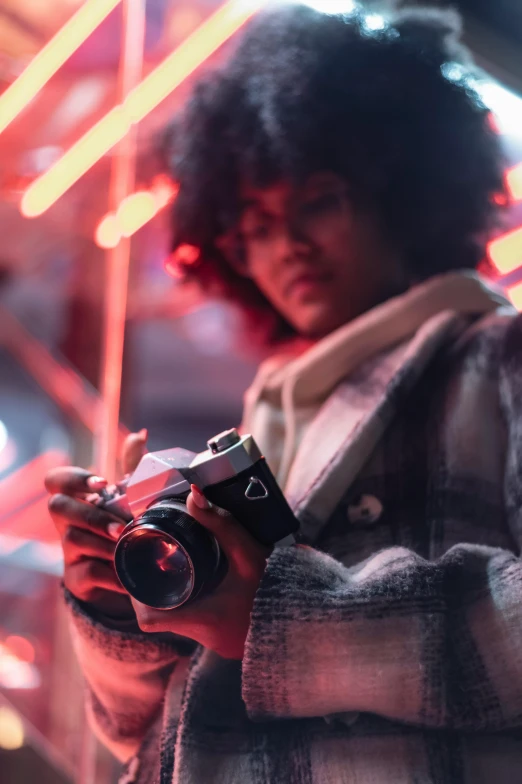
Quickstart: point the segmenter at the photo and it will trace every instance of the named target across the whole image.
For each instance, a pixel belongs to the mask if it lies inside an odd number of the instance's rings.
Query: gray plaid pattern
[[[92,717],[100,735],[122,760],[134,756],[125,782],[171,784],[513,784],[522,780],[522,568],[519,558],[522,535],[522,319],[496,315],[484,318],[436,353],[415,384],[394,381],[386,403],[395,412],[386,431],[325,522],[304,507],[301,513],[305,535],[298,546],[277,549],[271,557],[255,602],[244,662],[229,662],[200,647],[190,656],[186,641],[156,642],[150,637],[105,629],[70,597],[77,650],[90,687]],[[356,379],[371,398],[378,385],[378,362],[372,362]],[[378,501],[376,519],[356,513],[370,498]],[[350,390],[339,392],[349,406]]]

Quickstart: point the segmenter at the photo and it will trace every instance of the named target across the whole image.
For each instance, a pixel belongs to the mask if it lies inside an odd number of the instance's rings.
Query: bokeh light
[[[109,249],[117,246],[121,238],[121,233],[118,221],[116,217],[113,213],[108,213],[99,223],[95,232],[95,242],[100,248]]]
[[[32,664],[35,660],[35,649],[32,643],[24,637],[16,635],[9,635],[5,641],[5,646],[16,656],[21,660]]]
[[[131,195],[122,201],[118,209],[117,216],[118,223],[122,236],[129,237],[154,217],[157,211],[153,195],[147,191],[140,191]]]
[[[8,434],[7,429],[4,423],[0,419],[0,453],[5,449],[8,443]]]
[[[7,750],[15,750],[21,748],[24,744],[25,736],[23,722],[14,710],[6,706],[0,706],[0,748]]]

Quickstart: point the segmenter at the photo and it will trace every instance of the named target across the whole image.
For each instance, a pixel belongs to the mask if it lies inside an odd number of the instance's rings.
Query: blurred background
[[[130,145],[113,147],[110,124],[103,125],[88,149],[74,145],[118,103],[122,83],[118,77],[124,19],[122,3],[94,0],[0,0],[0,100],[33,61],[41,64],[22,91],[0,106],[0,784],[68,782],[107,784],[117,780],[115,763],[85,735],[81,684],[71,652],[60,596],[61,552],[46,509],[42,477],[49,467],[72,462],[88,467],[94,465],[96,428],[99,419],[108,263],[121,242],[129,252],[129,279],[122,375],[120,432],[147,427],[152,450],[178,445],[200,452],[209,436],[239,423],[243,392],[251,380],[260,357],[244,351],[241,314],[223,303],[203,300],[168,272],[168,205],[175,196],[175,185],[160,175],[154,151],[158,133],[183,101],[196,75],[225,57],[236,27],[264,3],[245,0],[143,0],[145,19],[142,76],[150,78]],[[464,15],[466,40],[483,72],[479,88],[506,149],[506,177],[512,199],[503,228],[491,244],[481,269],[504,286],[515,305],[522,309],[522,4],[517,0],[453,0]],[[84,39],[89,21],[96,29],[45,79],[48,60],[34,60],[52,49],[55,57],[66,51],[59,30]],[[135,177],[122,204],[115,202],[114,167],[135,167]],[[386,23],[385,10],[377,3],[366,3],[368,27],[375,30]],[[183,43],[187,59],[176,66],[184,78],[175,78],[173,67],[155,71]],[[350,10],[350,0],[317,0],[309,4],[326,11]],[[61,180],[48,176],[69,149],[77,150]],[[215,14],[224,5],[232,9],[233,25]],[[458,78],[458,67],[448,64],[446,78]],[[74,27],[75,14],[87,14]]]

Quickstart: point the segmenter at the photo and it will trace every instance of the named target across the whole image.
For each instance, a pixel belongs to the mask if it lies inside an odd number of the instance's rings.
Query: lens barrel
[[[197,596],[210,592],[223,578],[227,568],[226,560],[215,538],[189,515],[182,500],[167,498],[153,505],[126,527],[116,546],[115,555],[115,567],[119,580],[130,595],[145,605],[158,609],[173,609],[194,600]]]

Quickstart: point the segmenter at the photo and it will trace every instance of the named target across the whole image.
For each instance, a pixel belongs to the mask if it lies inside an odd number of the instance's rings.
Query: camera
[[[196,485],[210,502],[231,515],[259,542],[266,545],[276,544],[297,531],[299,524],[252,436],[240,434],[234,428],[217,435],[208,441],[207,450],[198,454],[178,447],[144,455],[135,471],[111,492],[103,491],[97,504],[128,523],[117,542],[114,559],[118,578],[128,593],[142,603],[157,609],[174,609],[212,592],[226,575],[228,566],[226,558],[214,536],[189,515],[185,503],[192,483]]]

